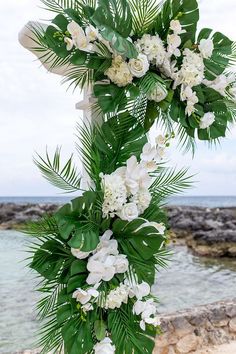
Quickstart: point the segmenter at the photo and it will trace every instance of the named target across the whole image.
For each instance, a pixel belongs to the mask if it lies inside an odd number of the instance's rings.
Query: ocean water
[[[189,206],[212,207],[236,207],[236,196],[176,196],[178,197],[173,197],[168,200],[168,205],[183,205]],[[11,196],[13,197],[0,197],[0,203],[14,203],[18,204],[31,203],[44,203],[59,204],[63,204],[69,201],[75,197],[71,196],[58,196],[50,197],[52,196],[40,197],[35,196],[29,197],[17,197]]]
[[[1,301],[0,312],[0,354],[6,354],[13,353],[19,350],[28,349],[32,349],[36,340],[36,333],[39,328],[39,324],[36,319],[35,304],[40,295],[35,290],[37,283],[34,274],[27,269],[24,259],[28,256],[25,252],[29,241],[29,237],[15,231],[0,231],[0,297]],[[156,282],[152,290],[158,298],[160,302],[159,311],[166,313],[198,305],[209,303],[220,300],[235,297],[236,291],[236,259],[220,259],[200,258],[193,255],[189,252],[185,246],[177,246],[172,249],[172,254],[168,268],[162,269],[157,273]]]

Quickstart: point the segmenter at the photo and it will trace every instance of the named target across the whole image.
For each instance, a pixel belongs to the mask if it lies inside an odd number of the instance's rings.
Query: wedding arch
[[[50,24],[30,23],[21,31],[19,38],[21,43],[35,54],[48,70],[63,77],[63,82],[85,91],[84,100],[77,107],[84,110],[84,122],[78,128],[78,152],[83,162],[84,170],[82,174],[78,173],[71,157],[62,165],[60,149],[56,149],[54,156],[38,156],[35,161],[43,176],[55,186],[67,192],[77,192],[79,196],[59,209],[54,215],[45,215],[40,222],[32,223],[26,231],[33,236],[30,267],[41,276],[40,290],[43,296],[38,305],[39,316],[42,321],[41,339],[39,343],[43,353],[62,351],[66,354],[90,353],[101,354],[149,354],[153,351],[155,337],[160,331],[157,299],[151,293],[157,268],[166,266],[168,234],[168,222],[163,208],[166,198],[191,186],[191,180],[185,169],[178,171],[167,166],[164,153],[172,138],[177,138],[185,150],[194,150],[196,139],[213,143],[224,137],[236,115],[236,95],[235,77],[230,68],[236,61],[236,44],[224,35],[206,27],[198,32],[199,8],[196,0],[131,0],[41,0],[46,9],[56,14]],[[155,145],[148,141],[148,131],[156,123],[161,124],[165,135],[156,136]]]

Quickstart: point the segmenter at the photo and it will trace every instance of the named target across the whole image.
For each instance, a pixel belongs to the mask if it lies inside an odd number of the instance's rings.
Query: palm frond
[[[66,75],[62,82],[65,83],[69,83],[69,88],[74,85],[74,91],[78,86],[82,91],[82,89],[87,87],[91,83],[93,82],[94,72],[94,70],[86,67],[85,65],[80,65],[82,66],[77,66],[73,67],[67,71]]]
[[[53,185],[63,190],[68,193],[75,192],[81,189],[80,188],[81,177],[82,176],[78,175],[76,167],[72,163],[73,154],[69,159],[65,164],[65,165],[61,167],[61,153],[60,148],[57,148],[55,152],[52,161],[47,150],[45,159],[41,157],[41,156],[37,154],[38,159],[34,158],[34,162],[40,170],[44,178],[48,181]]]
[[[191,187],[193,182],[191,180],[193,176],[187,176],[188,169],[182,169],[178,171],[172,168],[162,168],[159,174],[156,178],[154,182],[151,187],[151,192],[153,196],[153,202],[158,204],[162,201],[171,196],[176,194],[180,194],[182,191]]]
[[[76,0],[40,0],[42,3],[46,8],[48,10],[52,12],[59,13],[63,13],[65,9],[67,9],[71,8],[78,11],[80,8],[80,1]]]
[[[137,1],[133,0],[128,0],[131,9],[132,15],[133,30],[135,34],[139,35],[144,34],[153,22],[157,15],[162,5],[162,0],[159,4],[157,0],[141,0]]]

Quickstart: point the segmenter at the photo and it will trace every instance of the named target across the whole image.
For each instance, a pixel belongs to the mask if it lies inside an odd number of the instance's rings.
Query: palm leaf
[[[73,85],[75,90],[79,86],[81,89],[85,88],[90,85],[89,84],[93,82],[94,72],[94,70],[88,68],[84,65],[80,65],[82,66],[77,66],[72,68],[68,70],[66,75],[62,82],[65,83],[69,83],[69,88]]]
[[[162,168],[159,174],[155,180],[151,187],[151,192],[153,195],[153,203],[159,203],[169,197],[173,195],[181,193],[182,191],[191,187],[193,182],[191,180],[192,176],[187,176],[188,169],[182,169],[178,171],[172,168]]]
[[[159,4],[157,0],[141,0],[137,1],[133,0],[128,0],[130,7],[132,15],[133,24],[133,28],[134,34],[141,35],[146,32],[149,27],[151,26],[159,11],[162,4],[162,0]]]
[[[70,158],[65,164],[65,165],[61,167],[61,153],[60,148],[57,148],[54,155],[52,161],[47,151],[46,152],[46,157],[45,159],[38,155],[38,159],[34,159],[35,163],[40,170],[44,178],[50,182],[53,185],[63,190],[68,193],[78,191],[80,188],[81,177],[82,176],[78,175],[76,167],[72,165],[72,160],[73,154]]]

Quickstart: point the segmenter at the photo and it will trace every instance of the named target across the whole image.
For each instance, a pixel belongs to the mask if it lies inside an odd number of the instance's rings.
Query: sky
[[[33,55],[20,46],[17,39],[19,30],[30,20],[41,20],[51,17],[48,13],[40,8],[40,0],[8,0],[1,3],[0,21],[1,25],[0,38],[0,166],[0,196],[48,196],[58,195],[59,191],[42,178],[31,158],[37,152],[44,155],[46,145],[50,151],[54,151],[57,145],[61,145],[64,158],[68,158],[73,150],[75,154],[75,162],[80,165],[74,146],[76,141],[75,130],[76,124],[82,115],[81,111],[75,111],[75,104],[82,99],[79,91],[67,90],[66,86],[61,84],[61,78],[57,76],[46,72],[35,59]],[[209,149],[207,145],[200,142],[193,160],[191,154],[184,155],[176,149],[174,143],[168,153],[169,165],[175,167],[190,167],[189,174],[198,174],[193,178],[197,181],[193,189],[188,192],[189,195],[236,195],[236,128],[233,128],[217,149]],[[235,19],[236,9],[236,0],[200,0],[201,21],[198,28],[209,27],[224,33],[236,41]],[[161,133],[159,131],[155,131],[153,135]]]

